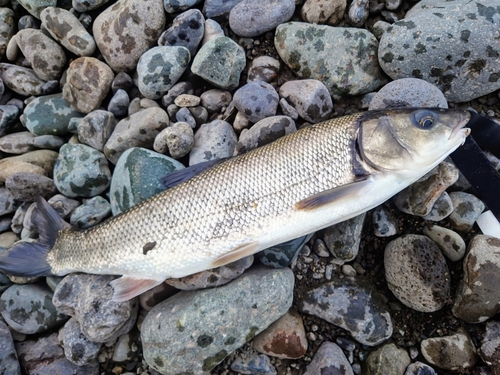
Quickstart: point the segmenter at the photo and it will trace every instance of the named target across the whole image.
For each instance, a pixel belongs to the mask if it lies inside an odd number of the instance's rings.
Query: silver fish
[[[38,214],[35,218],[40,234],[38,243],[18,243],[0,256],[0,270],[11,275],[63,275],[73,272],[124,275],[112,282],[115,301],[127,300],[173,277],[177,278],[230,263],[276,244],[313,232],[355,216],[379,205],[424,175],[464,142],[470,130],[465,127],[471,114],[464,110],[426,109],[393,109],[354,114],[312,125],[248,153],[226,160],[98,225],[83,231],[69,228],[43,198],[38,199]]]

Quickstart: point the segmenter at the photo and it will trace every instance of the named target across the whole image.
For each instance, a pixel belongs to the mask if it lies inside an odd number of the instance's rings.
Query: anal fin
[[[164,282],[165,278],[157,279],[147,279],[135,277],[127,276],[125,275],[121,277],[110,282],[110,284],[114,289],[114,293],[112,299],[115,302],[122,302],[127,301],[147,291]]]
[[[259,245],[258,242],[251,242],[242,245],[223,255],[219,257],[211,264],[211,268],[215,268],[223,266],[227,264],[232,263],[246,256],[253,254],[257,251]]]

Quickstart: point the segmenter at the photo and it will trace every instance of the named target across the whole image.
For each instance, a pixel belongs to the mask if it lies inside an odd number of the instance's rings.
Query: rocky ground
[[[36,208],[35,197],[42,194],[65,220],[84,230],[165,189],[159,178],[191,165],[245,153],[312,123],[365,110],[406,106],[417,107],[468,108],[493,117],[500,117],[498,21],[500,10],[499,0],[404,1],[280,0],[128,0],[112,1],[0,0],[0,252],[19,240],[37,239],[37,228],[31,219]],[[64,277],[29,278],[0,275],[0,373],[5,374],[316,374],[500,374],[499,310],[500,239],[482,234],[475,221],[487,208],[449,159],[423,178],[376,209],[348,221],[267,250],[218,269],[179,279],[172,279],[124,304],[111,301],[113,276],[74,274]]]

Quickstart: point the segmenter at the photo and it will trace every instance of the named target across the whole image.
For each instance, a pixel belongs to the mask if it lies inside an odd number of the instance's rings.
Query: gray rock
[[[54,182],[58,190],[65,195],[69,197],[92,197],[100,194],[106,190],[109,186],[111,181],[111,173],[106,159],[102,153],[88,146],[81,144],[68,144],[61,147],[58,158],[54,167]]]
[[[40,17],[43,26],[56,41],[73,53],[78,56],[92,56],[96,48],[95,42],[92,36],[87,31],[75,15],[69,11],[62,8],[48,7],[41,12]]]
[[[225,36],[224,32],[222,28],[219,23],[218,24],[215,20],[209,19],[208,18],[205,22],[205,31],[204,36],[202,41],[202,45],[206,44],[209,41],[218,37]],[[229,0],[230,3],[231,0]]]
[[[54,150],[58,150],[65,142],[66,141],[62,138],[57,136],[51,135],[40,135],[42,136],[37,136],[31,139],[30,144],[35,147],[38,148]]]
[[[134,86],[134,82],[131,76],[125,72],[120,72],[118,73],[117,73],[114,79],[112,84],[112,88],[113,92],[115,92],[119,89],[125,90],[126,91],[130,89]]]
[[[323,238],[325,243],[335,259],[335,262],[339,264],[343,264],[352,260],[356,257],[359,250],[360,239],[366,213],[364,213],[355,217],[329,227],[325,229]]]
[[[172,46],[168,45],[155,47],[147,51],[141,56],[137,65],[138,83],[138,87],[140,91],[146,98],[153,99],[159,99],[176,83],[187,67],[191,58],[189,51],[185,46]]]
[[[275,375],[277,374],[276,370],[272,364],[269,357],[264,355],[249,354],[251,355],[241,355],[236,358],[231,364],[230,369],[240,374],[248,374],[271,375]]]
[[[222,110],[222,108],[228,106],[232,100],[232,94],[228,91],[217,89],[213,89],[203,92],[200,97],[202,106],[206,108],[209,113],[217,113]]]
[[[15,124],[18,117],[19,112],[20,112],[19,108],[14,105],[0,105],[0,137],[3,137]],[[0,8],[0,14],[2,9]],[[1,85],[3,86],[3,81]]]
[[[348,18],[351,23],[355,26],[362,26],[368,17],[369,15],[369,0],[354,0],[350,5],[348,12]]]
[[[137,349],[132,350],[133,342],[134,339],[131,334],[126,334],[119,337],[113,352],[112,360],[116,362],[120,362],[131,361],[136,353]]]
[[[301,16],[303,21],[310,23],[334,25],[336,25],[343,19],[346,6],[346,0],[336,0],[332,1],[328,0],[307,0],[303,5],[301,11]]]
[[[239,83],[240,75],[244,68],[246,63],[246,59],[244,49],[231,39],[227,37],[218,37],[211,40],[204,44],[195,56],[191,67],[191,71],[215,86],[224,89],[233,89],[237,87]]]
[[[23,228],[23,223],[26,213],[28,209],[31,205],[32,204],[28,202],[24,202],[19,206],[15,212],[14,216],[12,218],[10,227],[13,233],[20,234]]]
[[[188,154],[191,150],[194,144],[194,133],[192,128],[187,122],[177,122],[168,127],[163,130],[156,136],[153,147],[155,151],[163,154],[168,151],[173,158],[176,159],[180,158]]]
[[[430,364],[445,370],[456,371],[464,371],[474,366],[478,359],[475,347],[467,332],[460,327],[457,333],[447,336],[425,339],[421,341],[421,351],[423,356]]]
[[[136,298],[125,302],[115,302],[111,300],[113,293],[113,287],[108,283],[117,277],[112,276],[84,274],[70,274],[59,283],[54,293],[53,302],[59,311],[71,316],[77,320],[83,334],[88,340],[98,343],[111,342],[121,335],[130,331],[135,324],[139,304]]]
[[[333,102],[326,86],[320,81],[313,79],[307,79],[303,80],[289,81],[281,86],[279,90],[280,96],[287,100],[297,111],[299,116],[305,120],[312,123],[316,123],[327,120],[331,116],[333,109]]]
[[[21,375],[21,369],[19,363],[17,359],[17,355],[12,337],[7,325],[0,319],[0,373],[7,375]]]
[[[254,37],[263,34],[268,31],[272,30],[282,23],[286,22],[293,16],[295,9],[295,0],[284,0],[280,1],[274,0],[264,0],[257,2],[250,0],[243,0],[236,5],[230,12],[229,17],[229,24],[232,30],[238,35],[244,37]]]
[[[2,216],[4,217],[0,217],[0,233],[2,233],[6,231],[10,228],[11,224],[11,219],[13,219],[9,216]]]
[[[437,86],[449,101],[458,102],[468,101],[495,91],[500,87],[498,55],[500,48],[500,41],[495,37],[496,33],[495,19],[499,17],[498,2],[494,0],[480,1],[470,1],[463,0],[444,3],[433,0],[426,0],[413,10],[407,13],[405,19],[395,22],[383,35],[380,41],[378,57],[382,69],[393,79],[413,77],[422,79]],[[439,35],[449,35],[440,39]]]
[[[237,138],[231,125],[223,120],[215,120],[210,123],[204,124],[199,128],[194,137],[194,145],[189,157],[189,166],[207,161],[219,159],[233,156],[234,151],[236,146]]]
[[[364,345],[375,346],[388,339],[392,334],[393,329],[390,315],[384,305],[382,296],[368,283],[359,279],[345,277],[341,279],[335,276],[330,281],[320,285],[304,293],[298,302],[299,312],[311,314],[349,331],[354,339]]]
[[[390,375],[402,375],[409,364],[411,363],[410,357],[405,349],[398,348],[395,344],[391,343],[392,344],[386,344],[370,353],[366,360],[365,367],[365,371],[366,375],[375,375],[379,374]]]
[[[61,194],[57,194],[50,198],[48,202],[56,211],[60,216],[64,219],[68,218],[73,211],[81,204],[76,200],[71,199]]]
[[[263,250],[255,254],[261,263],[269,267],[278,268],[289,267],[297,257],[303,247],[311,238],[313,234],[309,234],[271,247]]]
[[[500,292],[498,286],[500,271],[500,264],[498,260],[500,252],[500,240],[495,237],[484,235],[476,235],[469,244],[469,250],[463,262],[464,273],[458,289],[454,305],[452,310],[453,314],[461,319],[471,323],[475,323],[482,322],[496,315],[500,310]]]
[[[452,261],[457,261],[463,258],[465,254],[466,246],[465,242],[459,234],[449,229],[435,225],[431,225],[423,228],[423,233],[436,243],[440,248],[445,256]]]
[[[442,92],[434,85],[421,79],[413,78],[402,78],[388,83],[377,92],[370,103],[369,110],[382,109],[394,107],[413,107],[448,108],[448,103]]]
[[[190,56],[194,56],[198,46],[202,40],[204,35],[204,24],[205,20],[201,12],[197,9],[190,9],[178,15],[173,21],[171,26],[161,34],[158,43],[161,46],[165,45],[172,46],[182,46],[187,48],[190,52]]]
[[[13,10],[3,6],[0,10],[0,58],[4,56],[7,45],[14,34],[15,30],[15,14]]]
[[[279,103],[280,105],[281,111],[282,111],[284,115],[291,117],[293,120],[297,120],[299,116],[297,110],[291,105],[283,98],[281,98]]]
[[[181,108],[176,112],[175,117],[177,121],[183,123],[187,123],[193,130],[196,126],[196,121],[192,115],[188,108],[184,107],[185,108]]]
[[[476,220],[483,211],[485,207],[483,202],[473,195],[468,193],[460,192],[453,192],[449,193],[454,209],[448,218],[453,228],[454,229],[460,232],[469,232],[472,228]]]
[[[434,203],[431,210],[427,215],[423,216],[424,219],[430,221],[439,221],[443,220],[451,214],[454,210],[452,201],[448,193],[445,190]]]
[[[29,96],[33,95],[37,96],[47,94],[53,90],[50,84],[40,79],[32,69],[6,63],[0,63],[0,77],[6,87],[18,94],[24,96]]]
[[[431,367],[428,365],[418,361],[413,363],[412,363],[407,367],[405,373],[404,371],[404,375],[437,375],[436,371]]]
[[[340,347],[334,343],[328,341],[324,341],[315,354],[314,357],[308,366],[304,375],[329,374],[327,373],[337,374],[335,373],[346,375],[355,375],[350,364]]]
[[[194,92],[193,86],[190,82],[182,81],[172,86],[172,87],[167,93],[167,94],[162,97],[162,106],[167,107],[174,103],[175,99],[179,96],[183,94],[187,94],[191,95],[195,93]]]
[[[205,123],[207,122],[209,116],[208,115],[208,111],[202,106],[196,106],[194,107],[189,107],[188,109],[194,119],[196,123],[196,126],[200,126]]]
[[[116,164],[121,154],[128,149],[134,147],[138,147],[153,148],[154,140],[157,135],[165,128],[169,125],[169,118],[166,112],[160,108],[157,107],[145,109],[119,121],[110,137],[104,147],[104,153],[109,160],[114,164]]]
[[[0,216],[15,212],[17,208],[20,204],[19,202],[16,202],[12,194],[8,189],[4,187],[0,187]]]
[[[80,325],[76,319],[71,318],[65,325],[62,331],[62,342],[64,349],[64,354],[69,361],[78,366],[83,366],[88,364],[97,360],[97,356],[102,345],[101,343],[95,343],[87,339],[82,332],[80,328]]]
[[[220,19],[227,19],[231,10],[239,3],[243,0],[206,0],[204,3],[203,12],[207,19],[213,18]]]
[[[157,286],[147,291],[139,296],[140,306],[146,311],[150,311],[154,306],[170,297],[179,292],[177,289],[165,283],[162,283]]]
[[[240,137],[235,150],[235,155],[243,154],[251,150],[272,142],[285,135],[293,133],[293,132],[297,131],[294,120],[287,116],[273,116],[262,119],[255,124],[248,130],[241,131]]]
[[[56,160],[58,156],[58,153],[50,150],[37,150],[21,155],[5,158],[0,160],[0,182],[4,182],[9,175],[20,172],[28,172],[41,174],[47,176],[51,175]]]
[[[277,110],[279,100],[279,96],[273,86],[265,82],[259,81],[253,81],[241,87],[234,93],[233,102],[236,108],[251,122],[255,123],[265,118],[275,115]]]
[[[195,95],[187,94],[182,94],[180,95],[174,99],[174,104],[181,108],[184,107],[194,107],[199,105],[201,101],[201,98]]]
[[[98,15],[93,24],[93,34],[96,43],[105,60],[114,71],[119,72],[135,69],[137,63],[142,54],[151,48],[156,42],[164,28],[166,20],[166,16],[163,7],[162,0],[121,0],[113,6],[109,7]]]
[[[52,302],[52,292],[46,285],[34,284],[28,284],[24,285],[12,285],[0,296],[0,311],[6,323],[17,332],[28,334],[34,334],[48,331],[61,325],[67,318],[62,311],[58,311]]]
[[[118,89],[110,100],[107,109],[110,112],[116,117],[123,117],[127,115],[128,107],[130,103],[129,96],[126,91],[122,89]]]
[[[174,13],[186,10],[200,2],[200,0],[163,0],[164,7],[168,14],[169,13]]]
[[[56,0],[22,0],[18,2],[31,14],[38,19],[40,19],[40,14],[42,10],[46,7],[51,6],[56,6],[57,2]]]
[[[85,116],[79,123],[77,127],[78,140],[82,143],[102,152],[105,144],[111,135],[115,127],[117,122],[112,112],[101,110],[94,110]]]
[[[27,152],[31,151],[35,148],[31,144],[32,139],[36,136],[30,132],[18,132],[5,135],[0,138],[0,151],[11,154],[23,154]]]
[[[13,232],[6,232],[0,234],[0,251],[4,251],[2,250],[8,248],[17,241],[19,240],[19,236],[17,236],[17,234]]]
[[[177,170],[184,168],[182,164],[171,158],[143,148],[131,148],[123,153],[116,165],[114,171],[110,189],[110,199],[113,215],[117,215],[138,203],[165,190],[164,186],[160,181],[161,178]]]
[[[377,55],[378,43],[375,37],[366,30],[340,27],[333,27],[295,22],[291,22],[277,26],[274,42],[276,48],[283,61],[300,77],[304,79],[310,78],[320,80],[324,83],[333,97],[337,99],[345,95],[357,95],[373,91],[387,81],[374,57]],[[344,68],[348,66],[348,71]]]
[[[72,0],[72,5],[74,9],[78,12],[83,13],[100,7],[104,5],[110,1],[108,0]]]
[[[85,229],[93,226],[101,222],[111,214],[111,206],[109,202],[105,199],[100,196],[97,196],[88,200],[87,200],[81,205],[74,210],[71,216],[70,221],[71,224],[80,228]]]
[[[52,179],[39,174],[22,172],[12,174],[6,179],[5,186],[11,193],[14,199],[24,202],[33,202],[36,198],[39,195],[46,198],[56,193],[56,188]]]
[[[386,210],[382,205],[372,211],[372,221],[374,229],[374,234],[378,237],[389,237],[394,235],[398,233],[397,223],[390,212],[391,211]]]
[[[479,352],[480,356],[483,360],[492,370],[493,374],[497,374],[500,370],[500,321],[491,320],[486,323],[486,329]]]
[[[204,291],[187,292],[183,291],[154,307],[147,315],[142,325],[141,334],[145,359],[149,365],[159,372],[167,373],[187,372],[200,373],[209,371],[232,352],[250,340],[286,312],[292,304],[294,278],[290,269],[274,270],[258,268],[245,273],[238,279],[225,286]]]
[[[247,76],[247,82],[256,81],[261,81],[269,83],[276,81],[277,79],[280,68],[280,61],[270,56],[259,56],[251,61],[249,65]]]

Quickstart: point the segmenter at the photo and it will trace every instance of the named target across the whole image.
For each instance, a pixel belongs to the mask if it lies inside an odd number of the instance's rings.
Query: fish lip
[[[456,135],[459,134],[459,137],[462,136],[462,145],[465,141],[466,137],[470,135],[471,131],[471,129],[465,127],[471,119],[471,116],[467,111],[462,117],[458,124],[454,127],[448,139],[449,140],[458,136]]]

